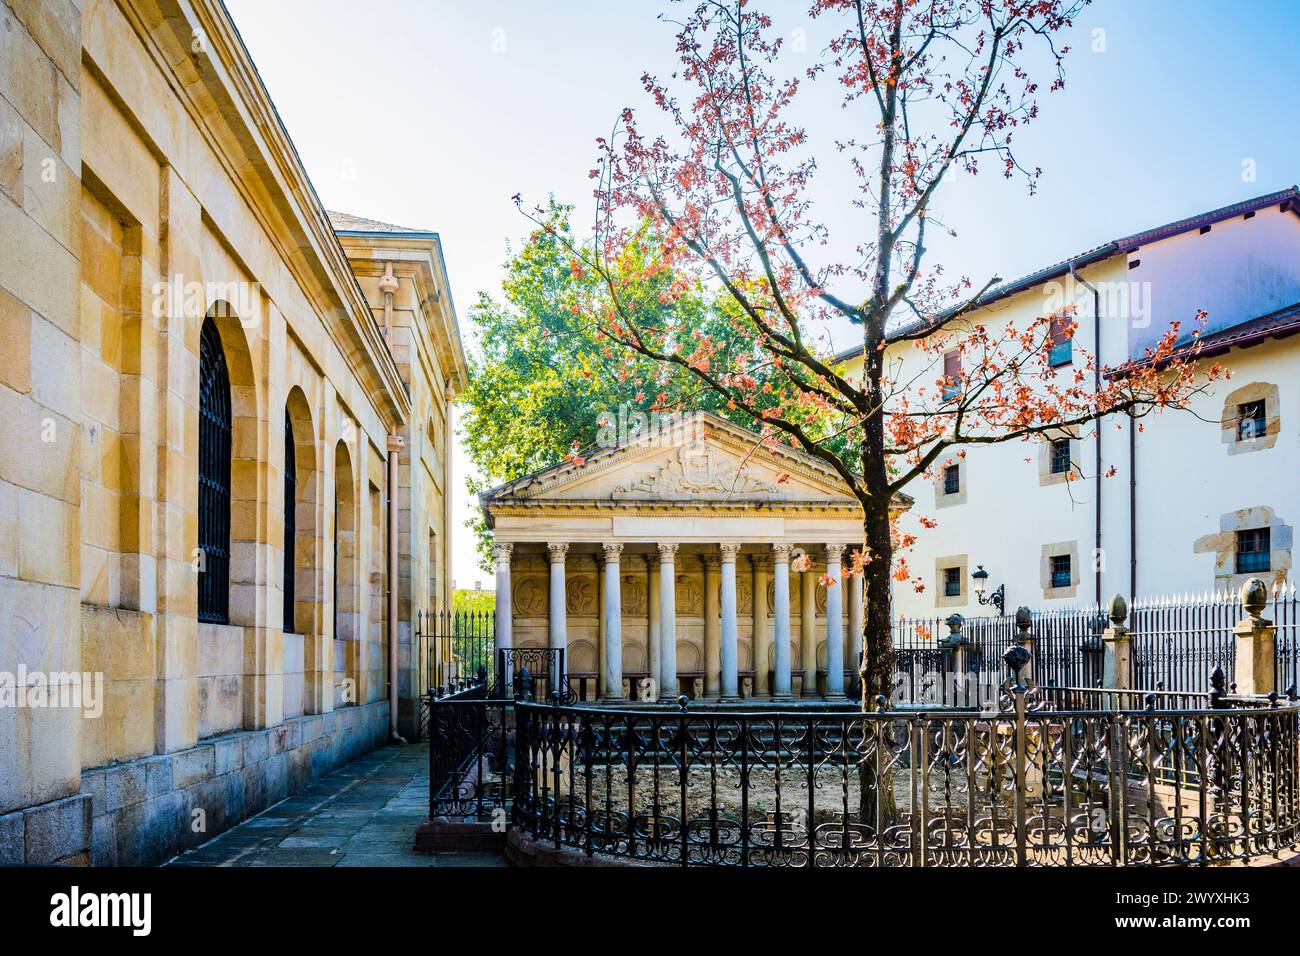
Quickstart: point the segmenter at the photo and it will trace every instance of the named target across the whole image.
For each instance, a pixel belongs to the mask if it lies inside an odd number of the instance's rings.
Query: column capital
[[[565,560],[569,546],[568,543],[549,543],[546,545],[548,552],[548,558],[550,563],[555,564],[563,564]]]
[[[826,559],[828,564],[841,564],[845,548],[844,544],[827,544],[825,547]]]
[[[607,562],[612,563],[618,563],[624,546],[622,543],[610,542],[603,543],[604,555]]]
[[[672,564],[677,553],[679,544],[670,542],[659,542],[657,545],[660,563]]]
[[[774,560],[787,563],[790,561],[792,552],[795,547],[791,544],[780,543],[778,544],[774,543],[772,546],[772,552]]]
[[[720,543],[719,548],[720,556],[723,563],[734,563],[742,545],[738,543]]]
[[[492,547],[493,553],[497,566],[508,566],[512,555],[513,543],[507,542],[494,542]]]

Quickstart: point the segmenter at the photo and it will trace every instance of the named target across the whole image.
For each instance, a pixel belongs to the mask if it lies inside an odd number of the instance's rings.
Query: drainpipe
[[[1135,599],[1137,595],[1137,577],[1138,573],[1137,540],[1138,536],[1136,519],[1137,505],[1137,456],[1136,442],[1137,424],[1135,410],[1129,409],[1129,464],[1130,480],[1129,484],[1130,526],[1130,578],[1129,595]]]
[[[1099,420],[1095,425],[1095,541],[1093,558],[1095,571],[1095,601],[1100,606],[1102,602],[1102,580],[1101,563],[1098,559],[1102,551],[1102,429]],[[1070,277],[1092,292],[1094,304],[1094,394],[1100,393],[1101,343],[1101,323],[1099,290],[1076,272],[1075,262],[1071,261],[1069,268]]]
[[[384,298],[384,332],[385,340],[391,344],[392,337],[393,307],[394,294],[399,289],[399,282],[393,274],[392,262],[386,262],[385,267],[385,274],[378,280],[378,287]]]
[[[387,444],[388,448],[388,650],[390,737],[392,741],[403,745],[408,742],[398,733],[398,508],[398,466],[400,452],[405,448],[405,441],[399,433],[389,433]]]

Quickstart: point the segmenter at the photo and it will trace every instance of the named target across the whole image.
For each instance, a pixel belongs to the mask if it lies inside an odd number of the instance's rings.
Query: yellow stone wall
[[[0,710],[0,814],[78,793],[81,770],[185,748],[210,735],[275,726],[286,718],[381,699],[386,695],[386,519],[388,434],[403,434],[421,456],[414,469],[403,451],[401,581],[428,580],[427,536],[410,534],[412,515],[447,548],[445,460],[448,391],[464,372],[403,361],[418,348],[460,356],[454,321],[414,331],[427,344],[391,349],[269,103],[221,5],[214,0],[0,0],[0,671],[31,669],[101,672],[107,680],[103,714],[92,721],[75,709]],[[230,374],[232,409],[230,625],[197,624],[198,341],[205,314],[215,315]],[[283,501],[285,408],[294,426],[297,501]],[[282,628],[284,562],[294,565],[293,634]],[[404,592],[401,618],[409,642],[413,609],[429,602]],[[285,507],[294,508],[296,540],[284,541]],[[334,539],[338,538],[339,600],[335,605]]]

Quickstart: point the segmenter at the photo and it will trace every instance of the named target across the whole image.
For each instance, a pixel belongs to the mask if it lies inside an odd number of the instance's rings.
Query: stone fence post
[[[968,668],[967,642],[961,632],[964,621],[963,615],[954,612],[945,620],[950,632],[943,643],[945,671],[943,678],[952,681],[953,704],[960,696],[962,704],[966,703]],[[948,702],[948,688],[941,688],[943,702]]]
[[[1131,677],[1131,647],[1129,630],[1125,624],[1128,613],[1127,601],[1117,592],[1108,602],[1107,613],[1109,625],[1102,633],[1104,655],[1103,686],[1112,689],[1125,690],[1130,689]]]
[[[1031,633],[1032,613],[1027,606],[1019,606],[1015,613],[1015,624],[1017,631],[1016,642],[1027,649],[1030,653],[1029,661],[1021,671],[1020,678],[1022,683],[1035,680],[1035,643],[1033,634]]]
[[[1234,625],[1235,647],[1235,681],[1238,693],[1245,696],[1266,695],[1276,690],[1276,628],[1273,622],[1261,617],[1268,600],[1268,588],[1265,582],[1257,577],[1243,583],[1240,592],[1240,603],[1248,616]]]

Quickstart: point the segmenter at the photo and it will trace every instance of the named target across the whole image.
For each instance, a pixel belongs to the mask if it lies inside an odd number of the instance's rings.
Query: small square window
[[[1236,573],[1241,574],[1271,571],[1271,539],[1270,528],[1257,529],[1241,530],[1236,532]]]
[[[1060,439],[1052,442],[1051,449],[1051,455],[1050,470],[1052,474],[1060,474],[1069,472],[1071,464],[1070,439]]]
[[[960,469],[959,465],[953,464],[945,467],[943,479],[943,494],[948,495],[954,495],[960,493]]]
[[[1237,429],[1237,436],[1239,440],[1246,440],[1265,436],[1266,416],[1265,401],[1261,399],[1243,403],[1238,406]]]
[[[1068,588],[1072,582],[1071,555],[1065,555],[1055,555],[1050,557],[1051,588]]]
[[[951,567],[943,569],[944,593],[945,597],[960,597],[962,593],[962,586],[961,569],[957,567]]]

